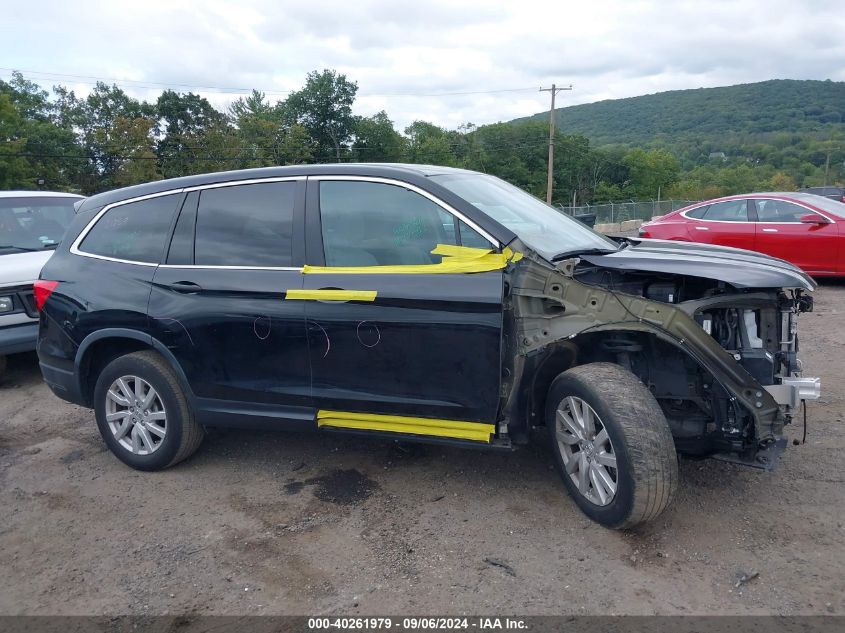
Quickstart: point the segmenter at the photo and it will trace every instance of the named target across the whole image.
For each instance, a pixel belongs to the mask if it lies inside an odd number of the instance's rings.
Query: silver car
[[[0,375],[6,367],[6,355],[35,350],[38,331],[38,317],[32,283],[38,278],[41,269],[63,237],[66,229],[74,215],[74,203],[83,200],[82,196],[66,193],[35,191],[1,191],[0,196]]]

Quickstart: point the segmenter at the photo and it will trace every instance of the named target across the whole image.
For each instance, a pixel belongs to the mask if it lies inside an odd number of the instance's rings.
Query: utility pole
[[[549,125],[549,141],[548,156],[547,179],[547,189],[546,200],[547,204],[551,204],[552,200],[553,176],[554,135],[555,129],[555,97],[557,92],[565,90],[572,90],[572,86],[558,88],[554,83],[550,89],[545,89],[541,88],[540,92],[551,92],[551,101]]]
[[[828,178],[831,152],[840,150],[839,146],[834,148],[828,148],[826,155],[825,171],[824,182],[824,186],[827,186],[828,182]]]

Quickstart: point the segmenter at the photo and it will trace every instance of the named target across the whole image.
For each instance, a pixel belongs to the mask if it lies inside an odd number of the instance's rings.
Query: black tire
[[[202,442],[204,430],[195,420],[179,381],[170,365],[157,352],[143,351],[119,357],[108,364],[99,375],[94,392],[94,406],[98,428],[107,446],[121,461],[138,470],[151,471],[167,468],[191,456]],[[106,420],[106,401],[109,388],[119,378],[125,376],[136,376],[144,380],[157,391],[166,412],[166,433],[157,449],[146,455],[139,455],[122,446],[110,429]]]
[[[2,355],[0,355],[0,379],[2,379],[3,375],[5,372],[7,365],[7,361],[6,356]]]
[[[672,502],[678,485],[678,461],[670,429],[663,413],[656,400],[643,383],[632,373],[612,363],[592,363],[571,369],[561,374],[553,381],[548,394],[545,417],[549,439],[559,472],[569,493],[583,512],[590,518],[608,528],[626,529],[655,518]],[[596,503],[580,492],[578,486],[566,472],[564,462],[564,443],[559,443],[556,432],[556,413],[570,395],[580,399],[593,409],[608,434],[616,460],[617,468],[606,470],[616,476],[616,492],[604,506]]]

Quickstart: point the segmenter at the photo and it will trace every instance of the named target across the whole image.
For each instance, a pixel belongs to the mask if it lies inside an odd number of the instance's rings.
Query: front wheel
[[[559,375],[551,384],[546,405],[546,424],[557,467],[568,491],[582,511],[593,520],[609,528],[629,528],[658,516],[669,504],[674,496],[678,481],[677,457],[670,429],[663,413],[654,397],[637,377],[627,370],[611,363],[592,363],[571,369]]]

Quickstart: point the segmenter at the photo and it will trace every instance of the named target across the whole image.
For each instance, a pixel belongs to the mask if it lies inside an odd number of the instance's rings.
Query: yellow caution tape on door
[[[489,443],[495,430],[495,425],[483,423],[436,419],[377,414],[319,410],[317,416],[318,427],[345,428],[455,438]]]
[[[290,289],[286,291],[285,299],[292,300],[309,300],[332,301],[361,301],[370,302],[374,301],[377,295],[377,291],[363,290],[321,289]]]
[[[485,272],[502,269],[510,262],[514,263],[523,258],[522,254],[505,247],[502,253],[498,253],[491,250],[451,245],[438,244],[431,254],[442,255],[442,262],[434,264],[370,266],[352,267],[303,266],[303,274],[432,274]]]

